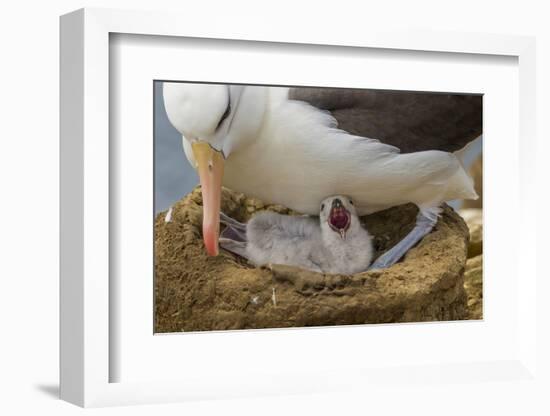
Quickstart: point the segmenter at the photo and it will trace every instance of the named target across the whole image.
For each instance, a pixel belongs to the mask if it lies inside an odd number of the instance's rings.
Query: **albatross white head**
[[[182,135],[187,157],[198,172],[203,196],[203,238],[208,255],[218,255],[219,217],[224,166],[224,161],[235,151],[255,138],[261,126],[265,108],[265,88],[247,87],[235,85],[192,84],[184,83],[164,83],[163,87],[164,103],[169,120]]]

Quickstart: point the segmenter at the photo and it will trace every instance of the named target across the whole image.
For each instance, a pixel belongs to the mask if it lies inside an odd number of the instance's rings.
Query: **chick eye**
[[[217,131],[223,122],[229,115],[231,111],[231,105],[229,100],[226,109],[217,125],[216,129]]]
[[[321,206],[321,210],[324,210],[325,204],[322,204]]]
[[[353,205],[354,205],[352,200],[350,198],[349,200],[350,204]]]

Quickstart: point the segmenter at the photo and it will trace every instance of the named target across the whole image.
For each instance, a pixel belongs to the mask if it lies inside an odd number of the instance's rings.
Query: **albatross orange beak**
[[[219,223],[221,196],[221,187],[224,165],[224,158],[222,153],[211,147],[208,143],[202,142],[196,142],[192,144],[192,148],[200,180],[203,203],[203,238],[207,253],[211,256],[216,256],[219,252],[218,244],[219,230]]]

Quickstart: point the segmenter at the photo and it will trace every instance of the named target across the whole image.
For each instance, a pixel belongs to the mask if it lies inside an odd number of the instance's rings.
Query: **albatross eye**
[[[217,125],[216,130],[218,130],[223,122],[229,115],[231,111],[231,105],[229,100],[226,109]]]
[[[352,200],[350,198],[349,200],[350,204],[353,205],[354,205]]]
[[[325,203],[321,204],[321,210],[324,210],[325,204],[323,204]]]

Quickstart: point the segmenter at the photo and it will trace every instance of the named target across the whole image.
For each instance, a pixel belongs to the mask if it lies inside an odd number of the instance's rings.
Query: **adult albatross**
[[[208,255],[218,255],[219,216],[222,185],[270,203],[281,204],[304,214],[317,215],[320,202],[329,195],[344,194],[354,199],[359,216],[406,203],[413,203],[420,208],[415,227],[403,240],[376,260],[370,268],[383,268],[394,264],[436,224],[441,204],[450,199],[477,199],[471,179],[453,153],[482,134],[482,103],[480,95],[439,94],[327,88],[291,88],[211,84],[164,83],[163,91],[165,107],[169,120],[182,135],[185,154],[199,174],[203,197],[203,238]]]

